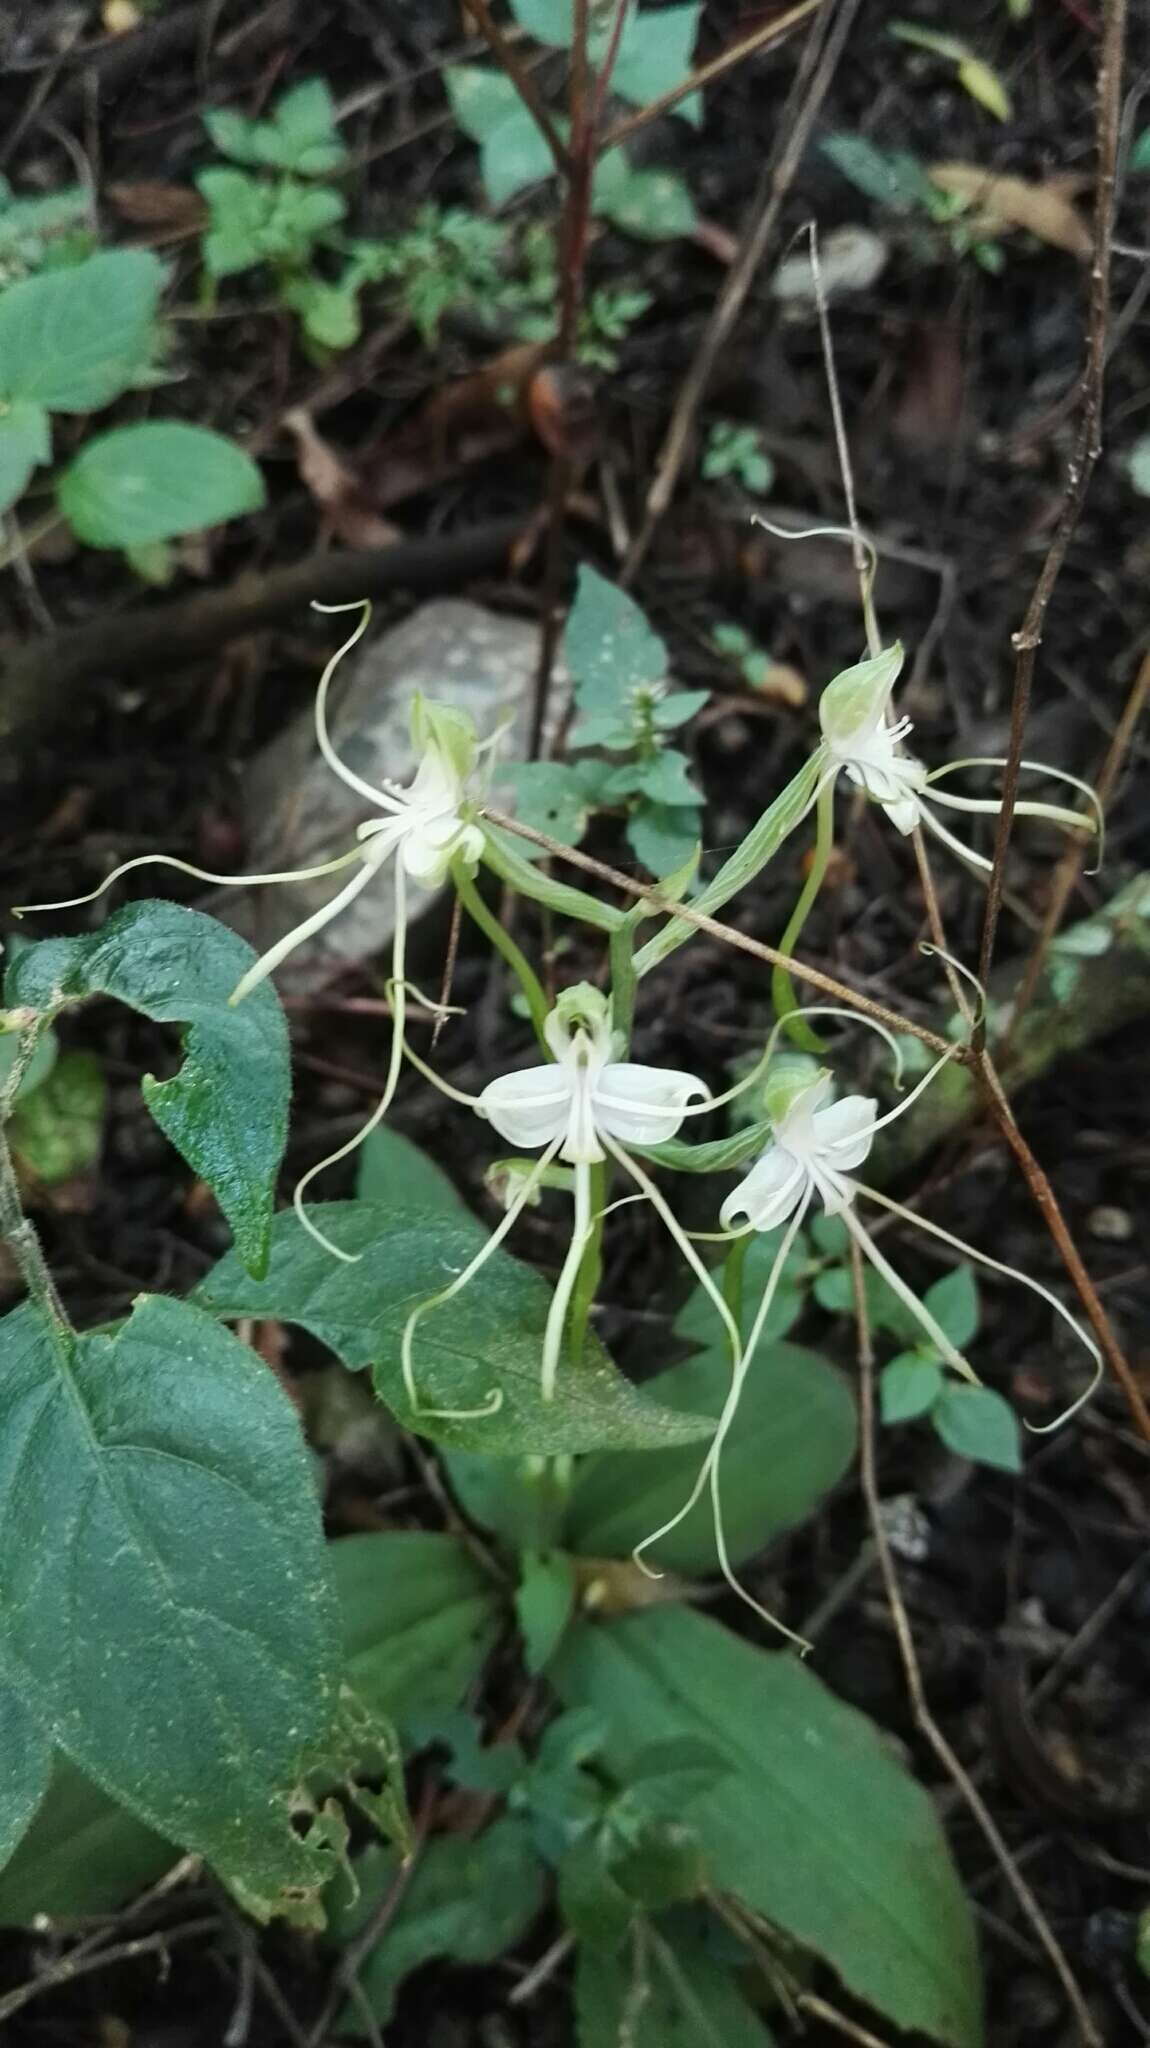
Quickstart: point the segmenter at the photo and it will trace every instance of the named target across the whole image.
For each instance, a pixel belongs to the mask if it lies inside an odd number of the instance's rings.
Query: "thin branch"
[[[182,1926],[134,1938],[85,1955],[79,1959],[69,1956],[61,1957],[38,1977],[14,1989],[0,1999],[0,2025],[33,2000],[48,1991],[73,1982],[85,1975],[151,1954],[164,1954],[175,1944],[219,1929],[219,1917],[213,1914],[189,1922]]]
[[[773,967],[782,966],[798,979],[897,1032],[910,1033],[936,1052],[946,1052],[963,1064],[971,1058],[963,1047],[956,1052],[953,1043],[807,964],[682,903],[670,899],[655,888],[486,806],[482,814],[496,828],[509,832],[545,849],[553,858],[579,868],[636,899],[648,902],[654,909],[685,922]]]
[[[1059,1942],[978,1790],[934,1718],[927,1700],[910,1623],[902,1596],[881,1504],[876,1467],[873,1387],[874,1358],[868,1321],[861,1257],[853,1240],[851,1250],[859,1357],[860,1477],[869,1524],[894,1628],[914,1721],[977,1823],[1023,1913],[1058,1978],[1075,2019],[1084,2048],[1105,2048]]]
[[[670,502],[687,453],[696,415],[706,391],[716,359],[739,317],[762,258],[775,233],[784,202],[805,150],[858,10],[860,0],[840,0],[836,12],[824,7],[803,52],[798,73],[780,120],[781,150],[761,181],[741,247],[679,393],[658,459],[655,477],[647,496],[643,521],[629,552],[620,578],[625,585],[632,582],[648,550],[655,531]],[[825,41],[819,33],[829,21]]]
[[[557,171],[563,175],[570,171],[569,153],[541,96],[532,74],[512,42],[494,18],[486,0],[463,0],[465,11],[471,15],[507,78],[512,82],[524,106],[533,118],[549,149]]]
[[[985,987],[989,978],[1002,899],[1037,652],[1042,642],[1047,609],[1082,511],[1093,468],[1100,454],[1107,342],[1114,198],[1121,125],[1121,87],[1127,0],[1104,0],[1103,31],[1097,83],[1097,100],[1094,235],[1089,306],[1087,353],[1081,381],[1081,418],[1073,452],[1067,466],[1066,490],[1059,517],[1020,629],[1012,638],[1016,654],[1009,741],[991,874],[980,947],[979,977]]]
[[[1031,1002],[1044,967],[1049,946],[1060,927],[1071,895],[1077,884],[1085,857],[1086,843],[1075,834],[1069,838],[1054,873],[1050,894],[1042,924],[1011,1007],[1008,1031],[997,1055],[1002,1065],[1007,1064],[1017,1028]],[[1150,654],[1144,654],[1125,706],[1094,784],[1100,806],[1104,812],[1120,775],[1134,731],[1150,697]]]
[[[602,138],[601,151],[611,149],[629,138],[694,92],[710,84],[755,54],[781,40],[824,4],[826,0],[803,0],[789,12],[762,26],[692,72],[676,86],[629,116],[623,118]]]

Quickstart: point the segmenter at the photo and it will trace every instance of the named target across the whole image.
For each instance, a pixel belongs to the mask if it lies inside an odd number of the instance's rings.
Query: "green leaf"
[[[276,104],[270,124],[259,124],[261,130],[266,125],[274,129],[275,143],[261,139],[261,147],[271,151],[264,159],[275,167],[288,169],[305,176],[323,176],[340,169],[346,161],[348,153],[338,134],[334,104],[330,90],[324,78],[313,78],[301,82],[283,94]]]
[[[138,548],[215,525],[261,508],[267,499],[260,470],[248,455],[234,443],[202,427],[174,421],[148,421],[112,430],[91,440],[57,479],[57,503],[79,540],[101,548]]]
[[[701,803],[701,793],[689,777],[689,761],[678,749],[664,748],[653,759],[641,765],[639,776],[639,789],[649,801],[668,807],[687,806]]]
[[[619,710],[623,699],[638,687],[661,681],[667,671],[667,650],[661,639],[652,631],[640,607],[629,596],[587,564],[580,566],[576,596],[566,623],[563,642],[565,662],[574,681],[576,698],[581,711]]]
[[[674,729],[688,722],[709,702],[710,694],[708,690],[673,692],[653,705],[653,717],[655,726],[661,729]]]
[[[901,214],[911,213],[929,205],[934,191],[919,161],[907,153],[882,151],[861,135],[839,133],[826,136],[819,146],[845,178],[867,197]]]
[[[444,77],[455,118],[465,133],[480,144],[482,178],[489,199],[494,206],[502,206],[520,190],[554,174],[554,161],[545,139],[522,103],[512,81],[494,70],[465,64],[447,69]]]
[[[437,1533],[389,1531],[348,1537],[328,1546],[327,1554],[340,1608],[347,1677],[369,1708],[405,1721],[419,1709],[454,1706],[474,1685],[503,1620],[499,1591],[457,1540]],[[30,1924],[37,1915],[83,1917],[113,1911],[172,1866],[179,1854],[175,1847],[118,1805],[65,1758],[57,1757],[45,1801],[11,1862],[0,1874],[0,1925]]]
[[[76,1051],[63,1054],[44,1083],[18,1105],[9,1128],[10,1143],[19,1163],[47,1187],[81,1176],[93,1167],[101,1152],[108,1087],[101,1061],[93,1052]]]
[[[255,957],[246,943],[210,917],[171,903],[157,901],[128,904],[94,933],[74,938],[46,940],[25,949],[10,963],[4,985],[6,1006],[52,1013],[94,996],[106,994],[157,1022],[185,1025],[183,1066],[169,1081],[145,1076],[142,1093],[154,1119],[191,1167],[211,1188],[235,1234],[238,1251],[254,1274],[266,1263],[276,1176],[286,1141],[290,1080],[288,1036],[282,1010],[269,984],[260,984],[234,1009],[227,998]]]
[[[963,1263],[931,1286],[923,1297],[924,1304],[954,1345],[961,1351],[973,1340],[979,1328],[979,1305],[977,1283],[971,1266]]]
[[[540,1381],[541,1346],[551,1291],[537,1274],[498,1249],[456,1298],[428,1313],[419,1324],[414,1347],[415,1376],[424,1408],[412,1412],[401,1372],[400,1340],[409,1312],[435,1294],[486,1244],[488,1234],[476,1220],[351,1202],[315,1206],[310,1213],[321,1230],[344,1251],[358,1255],[354,1263],[336,1262],[288,1210],[275,1218],[267,1279],[261,1283],[247,1278],[230,1253],[196,1289],[195,1300],[221,1318],[268,1317],[301,1324],[355,1370],[371,1364],[376,1391],[405,1427],[453,1447],[502,1455],[549,1455],[606,1447],[632,1448],[695,1441],[711,1428],[704,1419],[659,1408],[620,1375],[597,1339],[589,1336],[580,1366],[563,1366],[554,1399],[543,1400]],[[493,1387],[503,1392],[497,1412],[469,1419],[446,1418],[429,1411],[480,1407]]]
[[[905,1304],[884,1279],[868,1266],[865,1271],[864,1288],[869,1320],[873,1328],[883,1330],[905,1344],[917,1347],[923,1338],[922,1328]],[[828,1313],[849,1317],[855,1314],[854,1288],[851,1272],[845,1265],[825,1270],[816,1277],[813,1290],[816,1301]]]
[[[721,1460],[721,1489],[724,1531],[731,1560],[736,1566],[784,1532],[806,1520],[853,1460],[856,1428],[854,1403],[844,1380],[819,1354],[788,1344],[763,1342],[746,1384],[739,1411]],[[700,1448],[599,1455],[579,1464],[564,1529],[564,1543],[577,1552],[599,1557],[623,1557],[682,1508],[693,1487],[704,1452]],[[660,1374],[648,1385],[663,1405],[718,1416],[731,1381],[729,1352],[718,1347]],[[714,1573],[718,1565],[711,1506],[706,1498],[647,1554],[661,1568],[691,1574]],[[752,1294],[746,1324],[758,1303]]]
[[[1007,122],[1013,117],[1010,98],[999,76],[984,60],[972,55],[964,59],[958,66],[957,74],[959,81],[970,96],[1000,121]]]
[[[305,334],[322,349],[340,350],[350,347],[361,337],[362,325],[357,290],[340,284],[329,284],[313,275],[288,281],[283,292],[284,303],[300,318]]]
[[[405,1204],[420,1208],[433,1208],[449,1215],[456,1214],[465,1206],[459,1193],[447,1175],[423,1150],[387,1122],[372,1131],[358,1151],[356,1194],[360,1199],[398,1206]]]
[[[593,213],[607,218],[622,231],[644,240],[661,241],[692,235],[697,223],[697,213],[685,179],[670,170],[640,168],[632,165],[621,147],[606,152],[596,165],[592,193]]]
[[[46,1794],[51,1771],[52,1746],[41,1727],[38,1718],[21,1696],[0,1676],[0,1755],[5,1761],[0,1783],[0,1866],[7,1863],[28,1830]]]
[[[493,1533],[510,1549],[521,1553],[546,1549],[557,1528],[567,1488],[562,1468],[554,1460],[495,1457],[455,1450],[443,1454],[453,1494],[469,1519]]]
[[[118,1334],[61,1338],[41,1311],[28,1304],[3,1319],[8,1418],[0,1471],[0,1542],[6,1562],[0,1597],[6,1672],[43,1729],[75,1762],[152,1827],[212,1861],[253,1912],[265,1917],[284,1905],[289,1889],[316,1887],[325,1875],[322,1856],[291,1829],[290,1802],[305,1748],[325,1727],[333,1711],[335,1617],[308,1459],[292,1406],[262,1362],[200,1311],[163,1298],[144,1296]]]
[[[53,1070],[59,1055],[59,1043],[55,1033],[47,1028],[39,1033],[35,1051],[17,1091],[17,1102],[23,1102],[27,1096],[43,1085]],[[20,1032],[0,1033],[0,1089],[6,1084],[20,1047]]]
[[[0,1926],[31,1925],[39,1915],[64,1918],[87,1917],[115,1911],[144,1887],[162,1876],[179,1859],[176,1847],[121,1807],[64,1756],[56,1755],[44,1800],[11,1858],[0,1871]]]
[[[529,1673],[535,1677],[547,1666],[565,1631],[574,1610],[577,1586],[571,1561],[557,1552],[547,1556],[530,1555],[523,1558],[521,1578],[515,1597],[516,1614],[524,1648],[524,1660]]]
[[[1145,435],[1136,440],[1126,456],[1125,465],[1134,488],[1142,495],[1150,496],[1150,435]]]
[[[348,1675],[358,1695],[403,1726],[417,1713],[435,1707],[454,1707],[474,1685],[502,1624],[501,1591],[456,1538],[435,1532],[389,1531],[344,1537],[328,1547],[330,1566],[340,1604]]]
[[[607,1762],[624,1783],[638,1755],[661,1732],[696,1735],[723,1755],[730,1773],[690,1803],[684,1815],[703,1844],[712,1885],[735,1896],[830,1964],[850,1991],[908,2032],[918,2030],[951,2048],[980,2048],[980,1982],[973,1922],[930,1799],[899,1766],[871,1722],[832,1696],[807,1667],[782,1654],[765,1654],[712,1621],[683,1608],[663,1607],[607,1625],[577,1625],[552,1668],[553,1683],[566,1703],[595,1708],[608,1724]]]
[[[511,769],[511,779],[516,792],[516,814],[522,822],[568,845],[577,845],[585,832],[588,814],[587,798],[577,772],[565,763],[543,761],[518,764]]]
[[[774,1127],[769,1119],[762,1119],[742,1126],[726,1138],[696,1144],[677,1139],[652,1147],[631,1146],[639,1155],[676,1172],[706,1173],[732,1171],[760,1153],[771,1139]],[[756,1261],[761,1255],[754,1248],[764,1240],[757,1236],[748,1247],[748,1258]],[[767,1329],[773,1329],[778,1311],[773,1308]]]
[[[689,4],[665,7],[645,12],[633,11],[626,22],[611,80],[611,89],[627,101],[641,108],[677,87],[689,74],[701,11],[701,0],[689,0]],[[698,126],[703,118],[701,96],[696,93],[682,100],[670,111]]]
[[[102,407],[126,390],[149,360],[165,271],[156,257],[144,251],[116,250],[96,254],[78,264],[13,284],[0,295],[0,393],[9,400],[26,399],[56,412],[83,413]]]
[[[1131,148],[1127,164],[1128,174],[1140,174],[1150,171],[1150,127],[1146,127],[1136,138]]]
[[[583,1947],[578,1952],[575,1980],[576,2048],[683,2048],[772,2048],[775,2038],[744,2000],[729,1970],[711,1953],[704,1938],[701,1915],[678,1913],[654,1924],[616,1955]]]
[[[392,2015],[396,1992],[405,1975],[440,1956],[457,1965],[492,1963],[521,1940],[542,1907],[545,1875],[524,1820],[503,1816],[474,1839],[440,1836],[424,1844],[400,1899],[399,1907],[357,1971],[358,1984],[375,2019],[385,2025]],[[354,1864],[361,1894],[355,1906],[333,1917],[333,1932],[340,1941],[351,1942],[394,1886],[401,1867],[401,1856],[394,1849],[370,1848]],[[354,2003],[342,2015],[336,2031],[360,2036],[367,2031]]]
[[[699,804],[671,806],[643,800],[627,820],[627,838],[638,860],[657,880],[672,873],[683,865],[699,847],[702,829]]]
[[[943,1389],[944,1379],[941,1367],[931,1356],[910,1350],[893,1359],[883,1368],[880,1378],[881,1417],[884,1424],[890,1425],[917,1419],[933,1407]]]
[[[215,167],[196,174],[195,185],[209,208],[210,224],[202,239],[203,260],[209,277],[216,280],[248,270],[266,259],[266,234],[275,206],[275,192],[265,181],[226,167]]]
[[[941,1440],[955,1455],[1013,1474],[1022,1470],[1020,1427],[1012,1409],[1002,1396],[990,1389],[948,1384],[932,1411],[932,1421]]]
[[[4,512],[19,499],[36,467],[49,461],[51,456],[51,432],[48,414],[41,405],[30,399],[16,398],[0,404],[0,512]]]

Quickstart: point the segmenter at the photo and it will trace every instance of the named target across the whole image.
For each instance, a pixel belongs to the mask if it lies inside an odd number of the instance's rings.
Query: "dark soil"
[[[870,206],[814,147],[803,162],[761,279],[716,369],[701,415],[759,426],[777,465],[772,504],[814,522],[843,517],[817,326],[781,315],[766,286],[773,265],[804,223],[870,222],[892,242],[886,270],[869,291],[835,300],[834,335],[863,523],[891,547],[876,588],[880,617],[912,650],[907,708],[926,757],[1004,751],[1012,674],[1011,645],[1059,508],[1083,354],[1087,265],[1023,236],[1006,237],[1000,276]],[[1070,1429],[1031,1444],[1021,1481],[949,1460],[923,1428],[881,1438],[881,1491],[907,1500],[901,1575],[931,1703],[1064,1945],[1108,2042],[1150,2039],[1150,1991],[1134,1960],[1136,1922],[1150,1892],[1150,1692],[1147,1453],[1109,1385]],[[71,181],[78,154],[96,180],[108,238],[148,243],[122,194],[148,180],[185,186],[204,157],[201,109],[226,100],[256,112],[289,81],[322,72],[344,106],[358,217],[377,232],[427,199],[479,204],[475,154],[445,118],[440,70],[465,40],[448,0],[258,0],[149,8],[131,37],[102,37],[97,8],[43,2],[0,23],[0,131],[12,137],[3,169],[20,191]],[[159,846],[213,867],[244,866],[243,762],[309,698],[329,628],[301,615],[188,668],[177,659],[138,683],[98,672],[45,729],[21,736],[1,761],[0,902],[71,894],[115,860]],[[713,850],[733,844],[813,744],[814,714],[753,700],[710,648],[711,627],[732,618],[817,687],[860,651],[849,553],[832,541],[788,547],[750,529],[739,490],[700,483],[692,463],[634,591],[671,647],[678,682],[719,692],[694,741]],[[1095,773],[1147,645],[1148,504],[1124,469],[1150,403],[1150,331],[1142,314],[1150,179],[1121,196],[1105,450],[1047,621],[1027,753]],[[1009,83],[1014,117],[997,124],[954,82],[950,68],[888,38],[897,7],[864,5],[816,132],[861,131],[886,147],[1038,178],[1091,170],[1098,0],[1049,0],[1013,29],[1003,0],[963,8],[961,30]],[[829,1607],[814,1666],[834,1690],[875,1717],[937,1793],[982,1927],[993,2048],[1059,2048],[1073,2038],[1055,1983],[981,1834],[915,1733],[889,1615],[875,1573],[858,1567],[867,1522],[853,1475],[812,1525],[777,1548],[752,1577],[793,1626]],[[110,1006],[93,1006],[66,1033],[105,1061],[113,1098],[99,1174],[41,1196],[37,1212],[71,1308],[87,1324],[116,1316],[141,1289],[186,1290],[227,1244],[225,1228],[143,1111],[137,1077],[173,1058],[162,1033]],[[270,508],[185,558],[177,590],[295,559],[315,544],[319,520],[278,421],[331,373],[302,357],[287,319],[242,280],[225,296],[230,318],[197,319],[194,232],[152,236],[174,268],[176,382],[166,408],[250,440],[266,459]],[[1051,1070],[1016,1105],[1144,1386],[1150,1387],[1145,1029],[1134,1024]],[[328,1959],[292,1934],[261,1936],[247,2032],[234,2020],[254,1949],[237,1916],[216,1919],[214,1933],[51,1991],[14,2023],[13,2042],[201,2044],[289,2041],[267,1981],[306,2026],[322,2002]],[[594,392],[598,430],[629,518],[637,521],[666,420],[724,277],[717,258],[691,243],[631,244],[611,234],[591,254],[594,280],[641,282],[653,303]],[[837,875],[809,924],[804,951],[833,974],[926,1018],[938,1005],[938,972],[916,952],[926,926],[911,856],[875,812],[842,804]],[[760,1044],[769,1012],[761,969],[701,937],[662,971],[662,999],[640,1011],[635,1056],[691,1066],[723,1086],[729,1060]],[[794,73],[796,41],[710,90],[702,132],[664,121],[643,151],[686,172],[706,218],[737,234]],[[286,1187],[365,1113],[381,1073],[379,1027],[342,1004],[381,989],[381,968],[293,1008],[298,1092]],[[449,321],[435,350],[401,327],[317,414],[322,433],[354,461],[490,353],[491,341]],[[1041,1221],[1002,1147],[972,1129],[931,1164],[932,1215],[1050,1285],[1063,1277]],[[406,1988],[389,2042],[559,2045],[569,2037],[562,1983],[509,2016],[506,1968],[422,1973]],[[643,1210],[629,1209],[610,1240],[600,1328],[636,1377],[662,1364],[678,1296]],[[0,624],[6,646],[140,601],[140,587],[116,557],[81,550],[4,580]],[[988,1379],[1037,1417],[1062,1398],[1074,1365],[1050,1347],[1050,1316],[1023,1290],[989,1286],[980,1355]],[[460,530],[543,502],[547,457],[531,438],[393,509],[408,535]],[[465,1088],[527,1055],[527,1037],[465,932],[441,1065]],[[1080,883],[1070,913],[1082,917],[1150,863],[1145,738],[1137,736],[1111,813],[1105,873]],[[1018,834],[998,957],[1022,965],[1043,910],[1060,842],[1037,827]],[[364,1483],[333,1495],[334,1526],[442,1525],[442,1505],[405,1454],[393,1509]],[[411,1076],[394,1120],[443,1162],[482,1209],[483,1133],[465,1157],[455,1118],[449,1153],[437,1100]],[[770,941],[785,923],[805,845],[801,839],[732,910],[733,922]],[[939,859],[941,906],[955,954],[977,958],[982,891]],[[538,557],[519,577],[486,577],[466,593],[521,614],[539,606]],[[708,0],[699,51],[710,56],[760,18],[731,0]],[[615,573],[605,521],[569,523],[568,554]],[[40,1939],[3,1939],[3,1984],[20,1984],[43,1960]],[[813,1310],[800,1334],[853,1368],[849,1331]],[[554,1271],[559,1241],[545,1213],[520,1231],[520,1253]],[[146,1928],[217,1912],[216,1898],[193,1887],[158,1908]],[[417,979],[437,979],[447,927],[433,918],[418,937]],[[1130,124],[1150,51],[1145,17],[1132,28]],[[564,979],[600,968],[590,942],[562,959]],[[910,1241],[904,1268],[926,1285],[940,1267]],[[915,17],[954,32],[955,9],[929,3]],[[380,625],[406,615],[401,593],[379,605]],[[627,859],[609,821],[595,849]],[[303,1375],[315,1362],[301,1345],[286,1365]]]

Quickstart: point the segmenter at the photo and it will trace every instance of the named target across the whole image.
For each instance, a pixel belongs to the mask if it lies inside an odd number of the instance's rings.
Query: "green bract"
[[[825,686],[819,701],[819,718],[824,737],[830,742],[845,741],[880,720],[905,658],[901,642],[897,642],[877,656],[866,659],[842,671]]]

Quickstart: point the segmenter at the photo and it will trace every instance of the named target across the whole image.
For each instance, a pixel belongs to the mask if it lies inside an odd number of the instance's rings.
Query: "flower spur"
[[[253,887],[318,880],[354,868],[351,879],[329,900],[266,950],[240,979],[229,1000],[236,1005],[302,946],[352,905],[393,857],[394,929],[390,983],[394,1032],[383,1093],[368,1119],[351,1139],[308,1171],[297,1185],[293,1200],[303,1226],[339,1260],[353,1262],[310,1221],[302,1198],[316,1175],[354,1151],[384,1118],[395,1094],[402,1062],[406,993],[405,966],[408,880],[429,887],[441,886],[457,863],[463,874],[474,872],[483,849],[483,833],[468,813],[469,786],[482,750],[466,715],[416,696],[411,707],[411,731],[419,766],[410,785],[370,784],[344,763],[332,744],[327,721],[327,695],[337,667],[366,631],[372,608],[368,605],[314,607],[324,611],[360,610],[356,628],[326,664],[316,692],[314,714],[317,746],[329,769],[377,813],[359,826],[354,846],[332,859],[303,869],[243,875],[220,875],[163,853],[138,856],[116,867],[96,889],[74,899],[21,906],[14,915],[79,907],[97,899],[125,874],[144,866],[163,865],[217,887]]]

